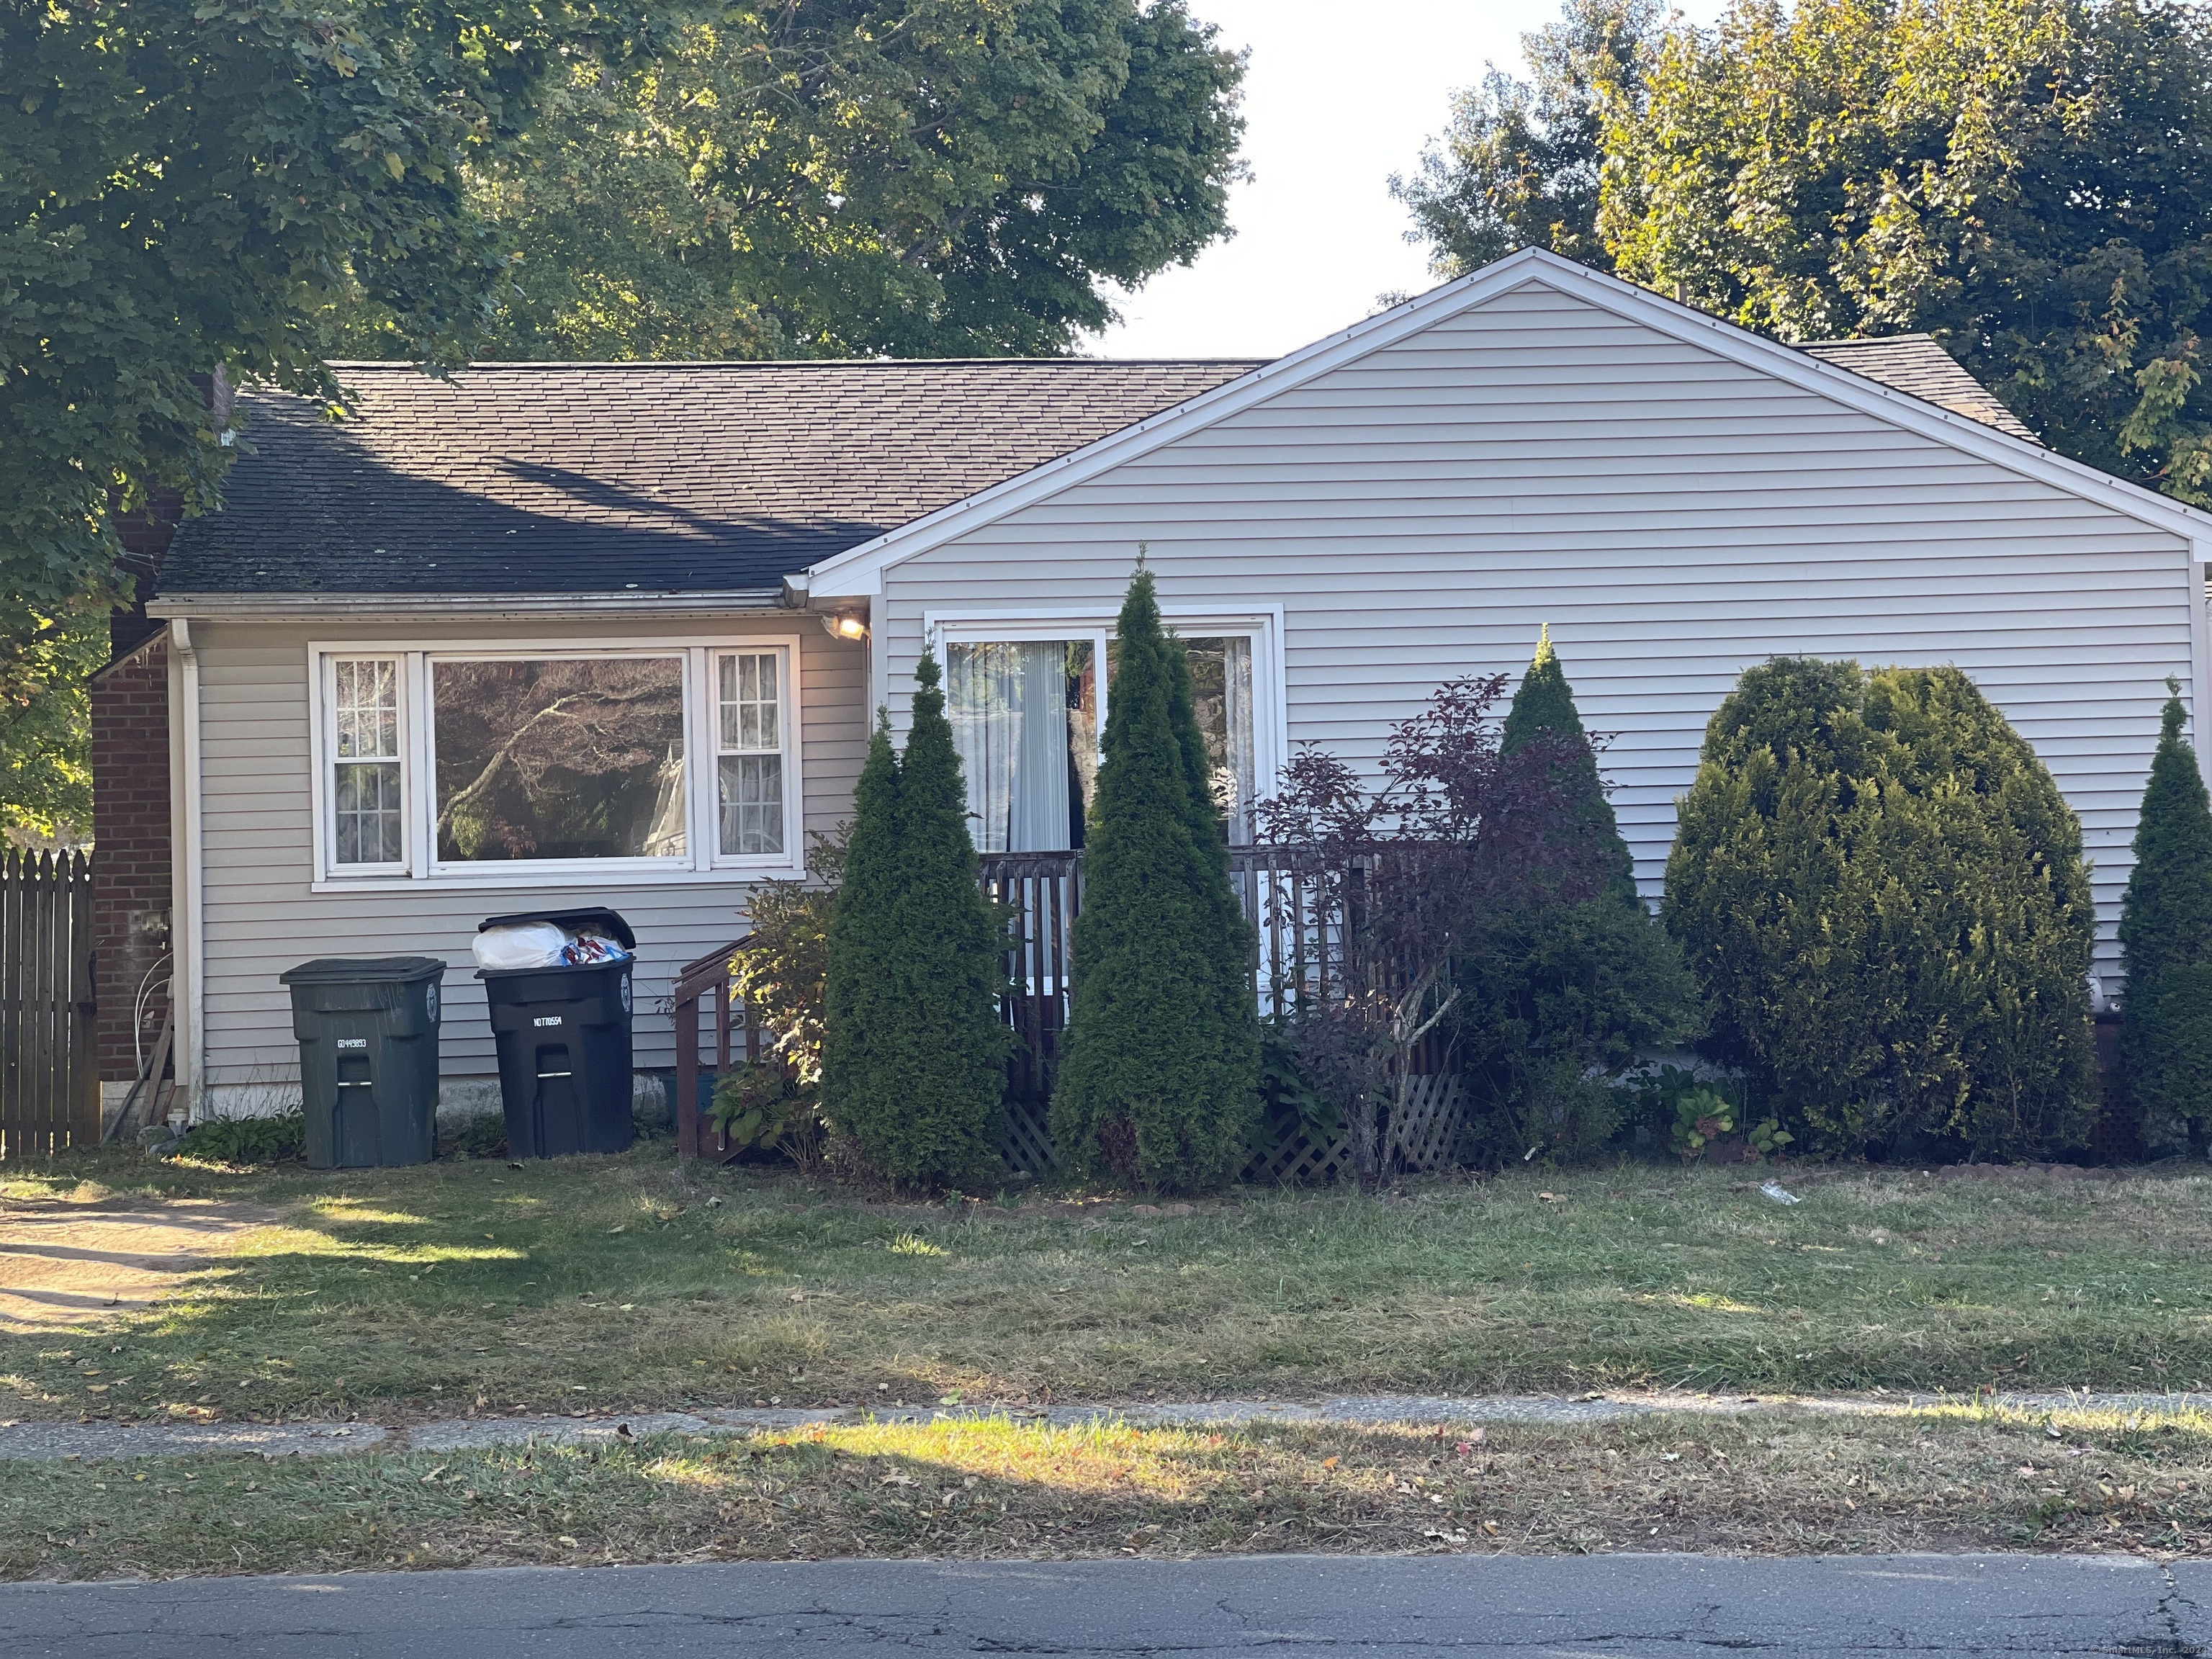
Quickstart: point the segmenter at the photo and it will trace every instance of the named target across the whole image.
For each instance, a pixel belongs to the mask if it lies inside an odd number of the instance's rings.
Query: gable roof
[[[2033,431],[1967,371],[1929,333],[1911,332],[1892,336],[1801,343],[1798,350],[2030,442],[2041,443]]]
[[[882,570],[1354,362],[1523,284],[1537,282],[1729,361],[2172,533],[2212,543],[2212,515],[2046,449],[2037,442],[1722,320],[1622,280],[1538,248],[1527,248],[1351,326],[1181,404],[816,565],[793,584],[817,598],[860,596],[878,592]]]
[[[185,521],[163,563],[163,611],[197,594],[505,595],[607,593],[772,594],[784,577],[1247,373],[1251,361],[995,360],[924,362],[478,364],[444,380],[404,364],[334,364],[350,400],[348,418],[331,422],[311,399],[267,392],[242,397],[249,449],[231,471],[223,511]]]

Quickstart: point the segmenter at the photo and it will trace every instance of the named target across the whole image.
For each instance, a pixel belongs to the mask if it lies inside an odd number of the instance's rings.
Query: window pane
[[[337,758],[397,758],[398,755],[398,664],[391,659],[345,660],[333,662],[333,699]]]
[[[973,840],[979,852],[1062,850],[1080,845],[1079,833],[1096,769],[1096,700],[1091,641],[1052,640],[947,644],[947,710],[963,766]]]
[[[1193,683],[1194,709],[1208,750],[1215,805],[1232,843],[1241,844],[1250,840],[1250,811],[1255,784],[1252,719],[1251,642],[1248,637],[1194,638],[1187,642]]]
[[[775,653],[726,655],[719,662],[719,744],[724,751],[775,752],[781,748],[779,699],[779,658]]]
[[[677,658],[433,662],[430,677],[434,716],[437,857],[442,862],[681,856],[685,853],[682,662]]]
[[[721,756],[718,763],[720,793],[720,851],[726,855],[767,855],[784,853],[784,810],[781,757],[777,755]]]
[[[334,862],[340,866],[398,864],[404,859],[398,762],[341,762],[335,766],[333,805]]]

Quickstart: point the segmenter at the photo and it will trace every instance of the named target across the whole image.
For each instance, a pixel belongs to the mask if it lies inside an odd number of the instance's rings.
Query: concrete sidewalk
[[[325,1455],[409,1449],[446,1451],[539,1441],[589,1443],[666,1433],[744,1434],[819,1424],[1007,1419],[1066,1426],[1118,1420],[1141,1426],[1207,1426],[1267,1421],[1351,1425],[1600,1423],[1664,1413],[1738,1415],[1759,1410],[1787,1410],[1835,1417],[1906,1414],[1919,1410],[1993,1403],[2008,1412],[2029,1414],[2080,1410],[2164,1417],[2212,1411],[2212,1394],[2072,1394],[2043,1392],[1969,1396],[1912,1395],[1842,1397],[1665,1394],[1581,1396],[1334,1396],[1314,1401],[1232,1400],[1178,1402],[1135,1401],[1038,1407],[997,1406],[824,1409],[704,1408],[693,1412],[460,1418],[392,1426],[362,1422],[153,1424],[0,1421],[0,1462],[93,1461],[205,1455]]]
[[[1041,1654],[1096,1656],[1341,1654],[1365,1659],[1510,1658],[1665,1659],[1751,1650],[1770,1658],[1992,1654],[2067,1659],[2118,1655],[2190,1659],[2212,1644],[2212,1562],[2161,1566],[2130,1557],[1910,1556],[1774,1559],[1620,1554],[1585,1558],[1251,1557],[1175,1561],[939,1563],[917,1560],[485,1571],[0,1587],[0,1659],[855,1659],[880,1655]]]

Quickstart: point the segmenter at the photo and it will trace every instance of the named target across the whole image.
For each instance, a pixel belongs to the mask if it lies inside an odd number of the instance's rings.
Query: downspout
[[[2191,619],[2191,678],[2190,704],[2190,737],[2209,786],[2212,787],[2212,539],[2198,539],[2191,544],[2189,574]]]
[[[179,1069],[191,1121],[206,1120],[204,1045],[205,1034],[204,872],[200,668],[187,617],[169,618],[169,636],[177,649],[180,670],[180,749],[182,842],[178,899],[185,921],[180,930],[186,1003],[181,1032],[185,1060]]]

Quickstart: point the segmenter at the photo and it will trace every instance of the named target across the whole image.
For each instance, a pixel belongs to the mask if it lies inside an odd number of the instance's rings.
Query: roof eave
[[[612,615],[647,615],[674,617],[779,612],[786,607],[778,588],[668,592],[494,593],[490,594],[258,592],[185,592],[164,594],[148,603],[150,616],[215,620],[271,620],[290,617],[347,617],[362,615],[578,617]]]

